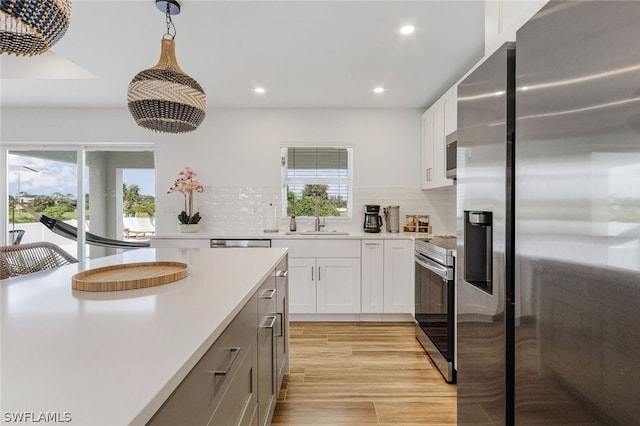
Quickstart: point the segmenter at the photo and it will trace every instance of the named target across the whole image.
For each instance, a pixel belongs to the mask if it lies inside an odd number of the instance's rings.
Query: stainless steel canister
[[[387,232],[394,233],[399,233],[399,206],[387,206],[384,210],[385,216],[386,228]]]

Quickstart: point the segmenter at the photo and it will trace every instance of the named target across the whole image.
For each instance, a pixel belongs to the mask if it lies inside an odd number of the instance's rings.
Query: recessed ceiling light
[[[415,27],[411,25],[406,25],[400,28],[400,33],[404,35],[408,35],[413,33],[415,31]]]
[[[262,87],[255,87],[254,90],[255,93],[259,94],[263,94],[265,93],[265,89]]]
[[[377,87],[373,89],[373,92],[377,94],[380,94],[384,92],[386,90],[382,87]]]

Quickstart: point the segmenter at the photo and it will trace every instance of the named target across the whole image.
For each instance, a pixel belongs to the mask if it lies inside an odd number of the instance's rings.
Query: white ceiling
[[[483,56],[484,50],[484,1],[362,1],[250,1],[182,0],[182,12],[172,18],[177,29],[176,56],[181,68],[200,83],[207,95],[209,108],[426,108]],[[156,64],[160,53],[160,41],[166,30],[164,14],[157,9],[154,0],[119,1],[73,0],[71,28],[51,52],[38,59],[1,55],[0,70],[2,76],[1,99],[2,107],[125,107],[128,84],[137,73]],[[416,31],[410,36],[401,36],[398,29],[405,24],[415,25]],[[386,88],[385,94],[375,95],[371,89],[380,85]],[[266,93],[260,96],[252,92],[255,86],[265,87]]]

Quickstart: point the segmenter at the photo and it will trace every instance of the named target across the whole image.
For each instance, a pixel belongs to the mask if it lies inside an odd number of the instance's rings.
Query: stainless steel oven
[[[456,373],[454,367],[455,345],[454,325],[455,305],[455,259],[453,255],[456,245],[456,238],[435,238],[427,240],[415,240],[415,321],[416,337],[448,383],[456,383]]]

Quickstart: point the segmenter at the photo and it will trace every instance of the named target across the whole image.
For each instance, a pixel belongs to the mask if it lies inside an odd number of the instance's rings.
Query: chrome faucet
[[[316,196],[315,203],[315,220],[314,231],[319,231],[322,229],[319,229],[325,226],[325,224],[320,222],[319,207],[319,200]]]

